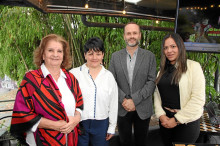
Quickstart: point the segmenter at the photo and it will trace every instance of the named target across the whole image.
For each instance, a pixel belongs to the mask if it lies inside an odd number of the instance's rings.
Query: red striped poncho
[[[54,82],[51,76],[49,74],[45,79],[41,70],[42,69],[31,71],[27,73],[21,83],[17,93],[13,111],[10,131],[11,135],[18,139],[21,143],[27,145],[26,140],[26,132],[30,130],[40,119],[42,117],[55,121],[62,120],[69,121],[61,101],[61,95],[57,86]],[[37,145],[43,145],[62,146],[66,145],[66,135],[57,131],[46,129],[38,128],[34,134]],[[73,94],[75,98],[76,103],[75,107],[83,110],[83,101],[81,91],[77,80],[72,74],[68,72],[64,69],[62,69],[66,76],[66,82],[68,86]],[[76,145],[77,144],[78,134],[75,126],[73,133],[73,139],[67,139]]]

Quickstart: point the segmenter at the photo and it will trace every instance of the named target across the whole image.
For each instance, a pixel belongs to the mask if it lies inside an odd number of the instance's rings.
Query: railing
[[[0,101],[0,104],[4,102],[14,102],[16,100],[2,100],[4,101]],[[13,111],[13,109],[8,109],[4,110],[0,110],[0,113],[4,112]],[[0,120],[11,117],[12,116],[3,116],[5,117],[1,117]]]
[[[0,145],[4,142],[8,143],[9,146],[11,145],[10,140],[15,140],[15,138],[10,135],[11,134],[6,131],[6,134],[4,134],[1,136],[0,137]],[[5,110],[0,110],[0,113],[13,111],[13,109],[7,109]],[[12,117],[11,115],[7,115],[7,116],[0,117],[0,121],[1,120]],[[4,101],[0,101],[0,104],[6,102],[13,102],[16,100],[2,100]]]

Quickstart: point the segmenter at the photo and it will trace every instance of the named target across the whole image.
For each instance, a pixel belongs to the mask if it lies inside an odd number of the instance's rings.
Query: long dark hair
[[[156,85],[159,82],[162,76],[166,71],[167,64],[169,64],[169,60],[166,57],[164,53],[164,46],[165,42],[168,38],[172,38],[175,42],[178,48],[178,57],[177,57],[175,65],[176,69],[173,74],[172,81],[170,82],[176,84],[177,86],[183,73],[185,73],[187,70],[187,62],[186,51],[184,43],[182,39],[179,34],[175,33],[172,33],[165,36],[162,41],[161,56],[160,68],[160,72],[156,80]]]

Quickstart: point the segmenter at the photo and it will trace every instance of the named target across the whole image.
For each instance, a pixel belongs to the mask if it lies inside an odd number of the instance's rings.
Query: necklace
[[[60,72],[56,74],[54,74],[51,76],[57,77],[61,76],[60,75]]]

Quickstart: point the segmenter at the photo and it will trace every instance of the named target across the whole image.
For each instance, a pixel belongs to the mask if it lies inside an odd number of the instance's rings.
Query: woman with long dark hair
[[[203,72],[201,67],[199,63],[191,60],[187,59],[186,54],[186,50],[182,39],[177,33],[173,33],[165,36],[162,42],[161,57],[160,70],[157,77],[156,82],[157,86],[154,95],[155,114],[159,119],[160,128],[161,136],[164,142],[165,146],[171,146],[173,142],[194,143],[197,139],[199,135],[200,129],[200,122],[199,120],[203,113],[203,107],[205,103],[205,80]]]

